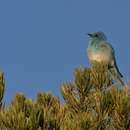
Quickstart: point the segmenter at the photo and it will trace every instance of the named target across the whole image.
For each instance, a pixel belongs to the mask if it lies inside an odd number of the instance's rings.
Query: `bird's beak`
[[[93,35],[90,33],[88,33],[88,36],[92,37]]]

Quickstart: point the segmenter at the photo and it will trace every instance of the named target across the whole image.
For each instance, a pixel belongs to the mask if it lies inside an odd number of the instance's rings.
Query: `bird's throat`
[[[97,38],[95,38],[90,41],[90,46],[97,47],[97,45],[101,43],[102,40]]]

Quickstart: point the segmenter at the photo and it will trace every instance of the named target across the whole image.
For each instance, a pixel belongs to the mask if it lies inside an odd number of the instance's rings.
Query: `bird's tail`
[[[118,75],[117,74],[117,78],[123,87],[124,86],[126,85],[122,78]]]
[[[119,74],[115,68],[111,69],[109,69],[110,74],[113,80],[115,80],[119,82],[121,82],[119,83],[123,86],[122,87],[126,86],[126,84],[123,80],[122,77],[123,76]]]

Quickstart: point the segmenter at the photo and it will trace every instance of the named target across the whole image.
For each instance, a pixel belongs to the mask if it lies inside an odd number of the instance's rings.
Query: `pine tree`
[[[108,70],[108,66],[104,63],[100,64],[96,63],[93,63],[92,67],[88,68],[82,67],[75,69],[74,74],[74,80],[70,82],[66,82],[62,84],[61,89],[61,93],[65,101],[61,103],[58,97],[54,96],[50,93],[41,92],[37,94],[37,98],[35,100],[29,99],[22,93],[17,93],[11,102],[10,106],[4,106],[3,102],[3,98],[5,87],[4,79],[3,74],[1,74],[0,83],[0,101],[1,105],[0,114],[0,130],[59,130],[130,130],[130,97],[124,86],[124,88],[118,89],[119,87],[117,83],[112,78]]]
[[[66,106],[68,107],[68,113],[70,114],[65,118],[68,118],[64,125],[69,127],[66,129],[71,130],[75,129],[80,130],[129,130],[130,128],[130,98],[126,92],[125,89],[118,89],[119,86],[114,86],[113,82],[114,82],[108,70],[108,66],[105,63],[99,64],[95,62],[91,68],[86,68],[82,67],[75,70],[74,76],[75,78],[74,82],[70,82],[63,84],[61,91],[65,101]]]

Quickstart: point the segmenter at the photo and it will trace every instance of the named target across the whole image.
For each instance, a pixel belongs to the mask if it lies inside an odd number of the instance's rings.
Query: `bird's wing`
[[[112,54],[110,54],[111,56],[111,60],[109,64],[109,68],[108,68],[110,73],[114,79],[118,80],[121,84],[123,87],[125,85],[124,81],[121,79],[123,76],[120,72],[116,63],[115,54],[114,49],[110,43],[107,43],[106,41],[102,43],[101,42],[101,47],[106,48],[110,51],[108,52]]]
[[[117,73],[121,76],[119,77],[123,77],[123,76],[120,72],[115,59],[115,55],[113,55],[113,56],[114,68],[115,66]]]
[[[114,49],[110,43],[108,43],[106,44],[110,47],[108,48],[111,48],[112,57],[112,61],[110,66],[111,68],[115,68],[120,77],[124,77],[123,76],[120,72],[116,62],[115,53]]]

